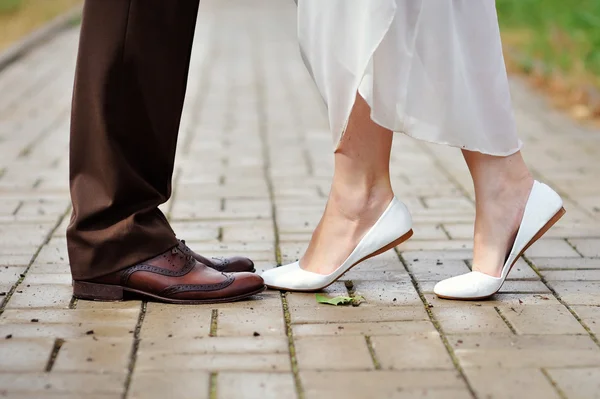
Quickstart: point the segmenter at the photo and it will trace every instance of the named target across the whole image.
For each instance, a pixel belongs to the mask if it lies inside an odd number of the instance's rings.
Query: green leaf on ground
[[[316,293],[316,302],[326,304],[337,306],[345,306],[350,305],[357,306],[364,301],[364,297],[360,296],[351,297],[347,296],[339,296],[331,298],[326,296],[322,294]]]

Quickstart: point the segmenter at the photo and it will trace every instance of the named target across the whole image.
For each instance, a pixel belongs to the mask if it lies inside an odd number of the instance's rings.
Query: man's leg
[[[70,174],[73,215],[67,234],[70,261],[74,279],[90,279],[122,269],[159,254],[178,244],[166,218],[156,207],[169,199],[178,130],[184,97],[190,56],[199,0],[87,0],[85,4],[74,90],[71,138]]]
[[[265,289],[262,278],[252,273],[225,274],[198,260],[199,256],[177,240],[166,219],[157,207],[169,198],[178,130],[185,92],[192,43],[199,0],[87,0],[85,4],[74,92],[70,157],[70,175],[73,212],[67,236],[75,297],[86,299],[122,300],[126,291],[173,303],[208,303],[243,299]],[[250,260],[244,267],[252,267]]]

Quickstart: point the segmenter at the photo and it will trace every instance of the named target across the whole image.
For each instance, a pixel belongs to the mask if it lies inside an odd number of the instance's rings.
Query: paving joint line
[[[121,399],[125,399],[128,397],[135,367],[137,360],[137,354],[141,340],[139,337],[147,309],[147,302],[142,300],[141,304],[140,311],[134,332],[134,339],[131,351],[129,364],[128,365],[128,370],[124,386],[124,391]]]
[[[282,258],[280,246],[280,241],[276,205],[274,185],[270,173],[271,164],[270,157],[270,150],[268,146],[268,133],[267,116],[264,110],[266,105],[265,96],[263,85],[258,83],[264,80],[262,76],[259,72],[257,65],[259,61],[259,57],[255,54],[254,59],[254,72],[256,80],[257,99],[256,104],[258,119],[258,126],[263,162],[263,175],[266,183],[271,205],[271,215],[274,233],[274,238],[275,258],[277,265],[281,265]]]
[[[525,261],[540,278],[540,279],[546,286],[554,296],[571,314],[580,324],[588,334],[594,343],[600,348],[600,341],[593,331],[589,327],[579,316],[560,296],[548,283],[548,281],[541,273],[539,269],[535,265],[526,255],[521,255]]]
[[[64,339],[60,338],[56,338],[47,363],[45,368],[45,372],[50,372],[52,369],[58,356],[60,350],[65,341]]]
[[[275,202],[275,197],[273,183],[269,175],[270,163],[269,158],[270,154],[266,142],[266,138],[262,137],[264,135],[261,131],[261,137],[262,146],[263,157],[265,164],[263,169],[263,173],[264,173],[268,191],[271,204],[271,214],[274,233],[274,240],[275,260],[277,265],[282,265],[282,256],[280,246],[279,227],[278,229],[277,212]]]
[[[314,321],[314,320],[303,322],[299,322],[293,323],[296,325],[320,325],[343,324],[353,324],[358,322],[338,319],[330,319],[326,321]],[[389,318],[384,319],[386,320],[375,322],[376,323],[409,323],[415,320]],[[364,323],[363,321],[358,323]]]
[[[24,201],[21,200],[13,211],[12,214],[12,216],[18,215],[17,214],[24,204]]]
[[[445,224],[439,224],[440,229],[442,230],[449,240],[453,240],[454,239],[451,235],[447,229],[444,225]]]
[[[551,376],[548,372],[546,368],[541,368],[541,371],[544,376],[552,386],[561,399],[568,399],[568,397],[565,393]]]
[[[327,195],[319,185],[316,185],[316,188],[318,196],[322,198],[327,198]]]
[[[429,303],[420,289],[418,282],[409,268],[406,261],[398,249],[394,248],[398,257],[398,258],[409,275],[412,283],[421,300],[430,320],[440,336],[440,338],[448,353],[455,368],[460,375],[466,386],[470,394],[473,398],[477,398],[477,396],[467,377],[463,368],[460,364],[460,362],[448,340],[443,330],[441,325],[433,313]]]
[[[262,65],[261,59],[258,55],[258,51],[254,51],[253,64],[256,83],[257,100],[256,103],[258,119],[258,126],[263,162],[263,173],[269,195],[269,199],[271,204],[271,215],[274,233],[274,254],[277,265],[281,265],[282,259],[278,223],[277,218],[275,194],[273,182],[270,175],[270,151],[268,145],[268,133],[267,116],[265,113],[266,100],[265,99],[264,87],[260,84],[264,79],[258,68],[259,63]],[[286,292],[280,292],[281,300],[289,352],[290,364],[292,372],[296,394],[298,399],[304,399],[305,395],[300,376],[296,354],[295,340],[294,340],[288,301]]]
[[[26,277],[28,272],[35,261],[39,255],[43,247],[47,245],[57,229],[59,228],[67,214],[71,211],[71,205],[68,205],[65,211],[59,217],[55,225],[46,236],[46,237],[42,243],[37,249],[35,253],[32,256],[26,268],[20,275],[20,277],[17,281],[6,294],[3,301],[0,304],[0,317],[4,312],[6,307],[12,296],[17,289]]]
[[[380,363],[373,345],[371,338],[371,336],[367,335],[365,335],[365,341],[370,355],[374,366],[376,370],[381,370],[382,368],[381,363]]]
[[[60,164],[60,163],[62,160],[61,158],[57,158],[50,163],[50,168],[57,169]]]
[[[349,297],[355,299],[357,296],[362,299],[357,302],[352,301],[351,305],[355,307],[359,306],[362,302],[367,302],[367,300],[363,297],[359,295],[357,295],[356,288],[353,281],[351,280],[347,280],[343,281]]]
[[[354,296],[356,293],[354,284],[352,280],[345,280],[344,283],[346,289],[348,294],[350,297],[354,297]]]
[[[74,296],[72,296],[72,297],[69,304],[68,308],[71,309],[76,309],[78,302],[78,298],[77,298]]]
[[[209,378],[209,399],[216,399],[218,398],[218,394],[217,390],[218,386],[217,387],[218,379],[218,373],[216,372],[211,372]]]
[[[219,312],[218,309],[212,309],[211,316],[211,320],[209,336],[211,337],[215,337],[217,336],[218,324],[218,316]]]
[[[569,241],[569,238],[564,238],[565,242],[576,252],[583,258],[585,257],[577,248],[576,246]]]
[[[511,331],[514,335],[518,335],[517,331],[515,328],[497,306],[494,306],[494,308],[500,317]]]
[[[291,323],[291,315],[289,311],[289,305],[287,299],[287,292],[281,292],[282,305],[286,329],[286,333],[288,340],[288,345],[290,358],[290,362],[295,386],[298,399],[304,399],[305,395],[301,380],[299,373],[299,369],[297,360],[295,343],[293,335],[293,331]]]
[[[575,268],[577,269],[564,267],[565,268],[559,268],[541,269],[538,270],[542,271],[575,271],[596,271],[600,270],[599,268],[590,267],[588,268],[582,267],[584,268]],[[579,281],[577,280],[560,280],[563,281]],[[578,259],[576,258],[570,258],[573,259]]]

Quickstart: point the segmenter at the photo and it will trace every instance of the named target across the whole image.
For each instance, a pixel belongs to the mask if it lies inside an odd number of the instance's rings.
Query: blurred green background
[[[496,4],[505,45],[509,51],[508,56],[514,56],[510,51],[515,51],[518,55],[520,65],[526,70],[532,68],[536,60],[542,61],[547,73],[561,73],[573,84],[591,83],[598,87],[600,82],[600,0],[497,0]]]
[[[503,38],[507,52],[507,58],[527,72],[536,66],[543,65],[544,73],[551,75],[559,74],[571,85],[592,85],[600,88],[600,0],[496,0],[497,7]],[[0,50],[54,17],[84,0],[0,0]]]
[[[83,0],[0,0],[0,51],[57,16],[68,10],[74,6],[83,2]]]

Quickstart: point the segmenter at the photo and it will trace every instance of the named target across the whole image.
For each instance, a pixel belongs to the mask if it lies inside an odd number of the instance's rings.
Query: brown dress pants
[[[187,81],[188,70],[199,0],[86,0],[84,10],[74,88],[70,148],[70,185],[73,210],[67,233],[68,250],[73,278],[77,280],[94,278],[114,272],[155,256],[178,244],[165,216],[156,208],[170,197],[177,137]]]

